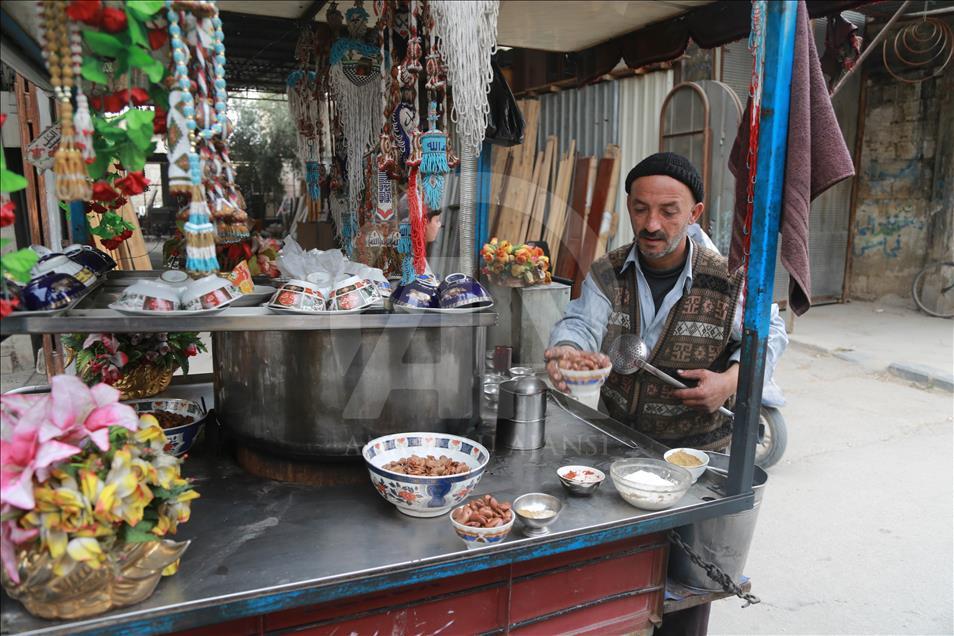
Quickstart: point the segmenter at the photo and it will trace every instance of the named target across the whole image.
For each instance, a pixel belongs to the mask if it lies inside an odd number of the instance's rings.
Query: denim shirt
[[[611,303],[589,273],[583,281],[580,296],[569,303],[565,315],[555,326],[551,333],[549,346],[568,345],[587,351],[600,351],[607,329],[607,325],[612,309]],[[630,267],[636,267],[637,291],[639,304],[641,337],[652,351],[662,337],[669,314],[678,302],[691,289],[693,277],[692,264],[694,250],[698,248],[690,238],[688,255],[681,274],[656,311],[649,285],[640,266],[635,242],[621,270],[625,271]],[[788,339],[777,305],[773,304],[771,309],[770,328],[767,345],[766,377],[771,378],[778,359],[787,347]],[[730,335],[731,361],[740,361],[743,318],[743,300],[740,293]]]

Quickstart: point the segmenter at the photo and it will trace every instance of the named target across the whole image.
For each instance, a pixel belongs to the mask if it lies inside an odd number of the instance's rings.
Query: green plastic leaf
[[[130,141],[140,149],[145,151],[150,146],[153,134],[153,122],[155,114],[154,111],[136,110],[128,110],[125,116],[127,124],[126,134]]]
[[[148,76],[151,82],[156,83],[162,79],[164,71],[163,65],[149,54],[146,50],[139,46],[132,46],[128,52],[128,61],[129,65],[140,69]]]
[[[103,32],[90,30],[83,30],[83,37],[87,45],[93,53],[108,57],[117,57],[124,49],[122,42],[118,37]]]
[[[138,45],[147,46],[147,37],[144,29],[140,21],[136,19],[136,13],[128,3],[126,9],[128,31],[131,42]]]
[[[3,255],[0,259],[0,263],[7,273],[16,280],[22,282],[29,282],[30,278],[30,271],[37,261],[39,256],[30,248],[24,248],[17,251]]]
[[[148,92],[154,105],[167,111],[169,103],[168,99],[169,91],[161,83],[150,85]]]
[[[0,192],[7,193],[15,192],[26,188],[27,184],[27,180],[22,176],[6,169],[2,169],[0,172]]]
[[[144,520],[139,522],[136,526],[124,526],[124,539],[126,543],[144,543],[158,540],[158,537],[149,531],[156,526],[154,522]]]
[[[92,57],[87,57],[83,62],[81,69],[82,77],[88,81],[104,85],[108,83],[108,77],[103,70],[101,61]]]
[[[97,149],[97,152],[95,161],[87,166],[87,171],[90,178],[95,181],[103,178],[106,174],[109,166],[112,159],[112,155]]]
[[[136,15],[139,19],[144,21],[150,18],[163,8],[165,4],[163,0],[129,0],[127,4],[127,13],[131,12]]]
[[[118,158],[124,169],[128,171],[141,171],[145,165],[147,154],[133,143],[126,143],[118,146]]]

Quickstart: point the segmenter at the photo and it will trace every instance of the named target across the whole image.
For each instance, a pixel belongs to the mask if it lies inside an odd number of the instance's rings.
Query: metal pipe
[[[860,55],[850,70],[842,76],[832,89],[830,94],[833,98],[847,81],[861,66],[864,61],[874,50],[878,45],[886,36],[893,25],[901,16],[910,3],[910,0],[905,0],[899,7],[882,29],[875,37]]]
[[[749,493],[752,487],[754,461],[769,327],[780,218],[784,185],[791,86],[798,2],[768,2],[765,26],[765,54],[762,103],[760,122],[750,256],[748,268],[742,345],[727,491],[730,495]]]

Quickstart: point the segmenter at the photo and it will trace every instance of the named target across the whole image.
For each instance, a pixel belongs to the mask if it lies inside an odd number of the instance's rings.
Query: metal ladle
[[[648,346],[637,334],[625,333],[616,338],[610,345],[607,354],[611,361],[614,371],[623,375],[630,375],[640,370],[644,370],[664,382],[676,388],[683,389],[689,388],[686,384],[658,369],[648,362],[650,351]],[[730,417],[734,417],[733,412],[723,406],[719,408],[719,412]]]

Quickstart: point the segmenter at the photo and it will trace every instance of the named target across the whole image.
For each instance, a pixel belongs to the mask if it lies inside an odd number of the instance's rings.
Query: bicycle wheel
[[[912,285],[912,295],[915,302],[921,310],[932,316],[948,318],[954,317],[954,262],[939,262],[927,266],[919,272]]]

